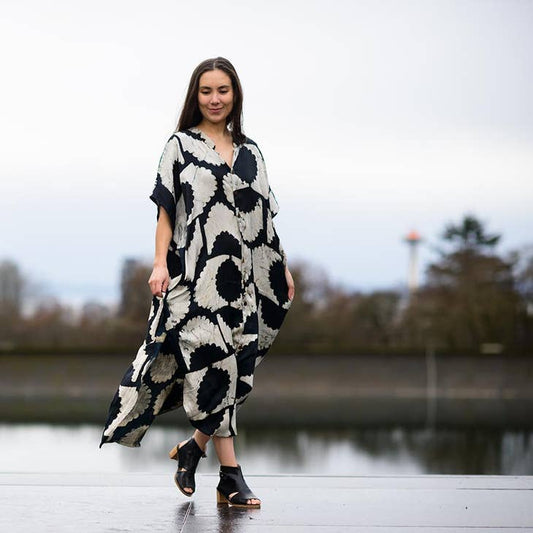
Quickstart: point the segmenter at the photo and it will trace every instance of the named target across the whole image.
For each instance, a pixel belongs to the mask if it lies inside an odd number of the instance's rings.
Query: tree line
[[[422,353],[429,349],[444,353],[503,353],[515,355],[533,355],[533,246],[502,256],[495,251],[502,235],[488,234],[482,222],[472,215],[466,215],[456,224],[448,224],[440,235],[441,243],[437,250],[438,258],[427,267],[423,284],[409,294],[403,287],[364,292],[344,288],[332,282],[324,271],[305,261],[290,263],[297,290],[295,299],[272,349],[273,354],[349,354],[382,352]],[[94,301],[85,303],[78,313],[54,297],[42,301],[30,312],[24,311],[26,281],[15,263],[6,259],[0,263],[0,352],[84,352],[135,353],[145,336],[151,295],[147,282],[152,267],[135,259],[128,259],[123,262],[119,304],[113,308]]]

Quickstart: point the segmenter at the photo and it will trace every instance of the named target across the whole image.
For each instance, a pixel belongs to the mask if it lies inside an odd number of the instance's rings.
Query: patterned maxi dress
[[[150,197],[157,205],[157,218],[162,205],[173,223],[173,234],[167,254],[170,283],[165,295],[152,298],[146,336],[133,361],[124,375],[111,403],[100,446],[114,441],[127,446],[138,446],[156,416],[182,406],[192,425],[207,435],[232,436],[237,434],[236,411],[252,390],[254,371],[272,344],[291,304],[284,272],[286,257],[272,221],[279,208],[268,181],[264,160],[257,144],[248,138],[240,145],[235,144],[231,169],[217,152],[213,141],[194,127],[173,134],[167,142],[160,160],[155,186]]]

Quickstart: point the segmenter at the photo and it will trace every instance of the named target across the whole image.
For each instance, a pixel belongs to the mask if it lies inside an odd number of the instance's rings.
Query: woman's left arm
[[[294,281],[287,264],[287,257],[281,243],[279,243],[280,251],[285,269],[285,275],[288,287],[288,297],[291,301],[294,297],[295,291]],[[277,215],[279,211],[279,205],[275,196],[269,184],[268,186],[268,201],[270,212],[273,219]],[[268,179],[266,171],[266,167],[263,156],[261,152],[257,146],[262,161],[264,166],[264,170],[266,179],[268,185]]]
[[[288,299],[293,300],[295,292],[295,290],[294,281],[287,265],[286,263],[285,268],[285,275],[288,286]]]

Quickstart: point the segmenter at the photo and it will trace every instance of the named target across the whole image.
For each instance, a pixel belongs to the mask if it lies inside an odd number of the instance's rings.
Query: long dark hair
[[[184,104],[181,112],[176,130],[181,131],[198,125],[203,118],[198,105],[198,94],[200,77],[203,73],[217,69],[224,71],[230,77],[234,96],[233,107],[231,112],[226,119],[226,125],[231,132],[233,140],[236,144],[240,144],[244,142],[246,138],[242,130],[242,115],[243,93],[239,78],[234,67],[229,60],[222,57],[217,57],[205,60],[198,65],[193,72],[190,81]]]

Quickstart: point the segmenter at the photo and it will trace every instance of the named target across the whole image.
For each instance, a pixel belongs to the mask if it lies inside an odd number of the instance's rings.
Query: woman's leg
[[[236,467],[237,463],[235,454],[233,437],[223,437],[213,436],[213,442],[217,456],[221,465]],[[249,504],[259,504],[261,500],[253,498],[246,501]],[[230,497],[237,493],[230,493]]]
[[[213,442],[217,456],[221,465],[237,467],[237,463],[235,454],[234,447],[233,437],[223,437],[213,436]]]
[[[211,437],[207,435],[196,429],[193,435],[194,438],[201,449],[205,452],[206,448],[206,446]]]
[[[194,440],[195,440],[198,445],[204,452],[205,454],[206,446],[211,437],[207,435],[196,429],[193,435]],[[179,443],[179,446],[183,445],[190,439],[187,439]]]
[[[200,431],[196,429],[193,435],[194,439],[198,445],[205,453],[207,444],[210,439],[210,436],[205,434]],[[183,490],[189,493],[193,493],[193,489],[189,487],[184,487]],[[179,446],[185,445],[189,438],[179,443]],[[185,468],[181,468],[182,471],[186,470]]]

